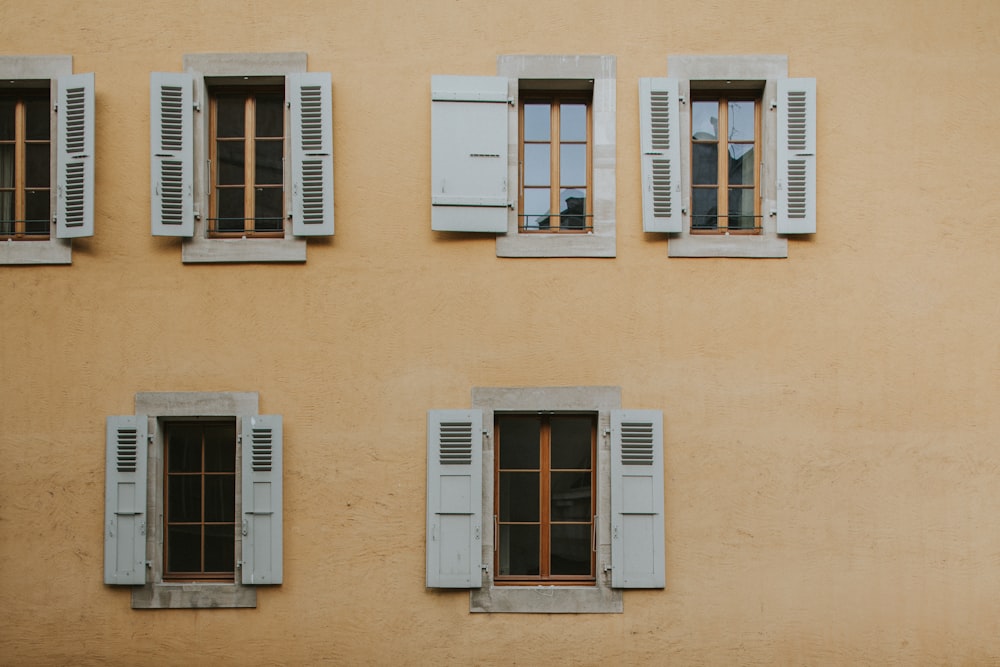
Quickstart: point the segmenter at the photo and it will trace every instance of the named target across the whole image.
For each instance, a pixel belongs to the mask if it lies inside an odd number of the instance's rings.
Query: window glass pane
[[[539,520],[539,472],[499,472],[499,519],[502,523],[506,521],[521,522],[534,522]]]
[[[728,104],[728,110],[729,132],[728,136],[730,141],[753,141],[755,132],[755,121],[754,117],[755,105],[754,101],[730,101]]]
[[[270,231],[281,231],[282,227],[282,205],[283,191],[279,188],[255,188],[255,196],[254,229],[259,232]]]
[[[718,143],[694,143],[692,147],[692,183],[696,185],[713,185],[718,183]]]
[[[13,99],[0,99],[0,141],[11,140],[15,139],[15,108],[16,104]]]
[[[586,144],[560,144],[560,185],[565,187],[572,186],[583,186],[587,185],[586,166]]]
[[[500,468],[505,470],[518,469],[537,470],[540,464],[539,449],[541,422],[537,416],[504,416],[499,419],[500,435]]]
[[[754,228],[756,224],[753,216],[754,212],[754,193],[753,189],[747,188],[731,188],[729,191],[729,215],[728,224],[729,228],[750,229]]]
[[[551,521],[588,521],[592,518],[591,503],[591,472],[553,472],[550,479]]]
[[[526,103],[524,106],[524,121],[523,136],[525,141],[549,141],[551,129],[550,108],[550,104],[542,104]]]
[[[556,469],[591,469],[591,443],[593,420],[590,416],[581,415],[579,416],[555,416],[551,418],[551,468]]]
[[[176,425],[171,426],[168,437],[168,472],[200,472],[202,467],[201,452],[201,431],[199,427],[193,426]]]
[[[276,93],[263,93],[256,96],[255,119],[255,125],[256,137],[280,137],[284,136],[283,127],[283,116],[284,102],[283,95]]]
[[[235,508],[235,475],[231,474],[205,475],[205,512],[204,521],[209,522],[234,522]]]
[[[234,557],[235,553],[234,544],[235,537],[233,525],[223,525],[213,526],[205,526],[205,572],[234,572]]]
[[[551,146],[547,144],[525,144],[524,149],[524,186],[530,186],[549,185],[551,174]]]
[[[180,474],[180,475],[168,475],[168,519],[169,523],[184,522],[196,522],[201,520],[201,475]]]
[[[36,97],[25,100],[25,138],[28,140],[48,140],[50,136],[51,122],[49,110],[49,103],[47,97],[41,98]]]
[[[729,185],[753,185],[755,173],[755,160],[753,146],[752,144],[729,144]]]
[[[192,526],[168,526],[167,531],[167,572],[201,572],[201,560],[200,556],[201,544],[201,526],[196,525]]]
[[[25,195],[25,219],[30,222],[26,222],[26,232],[31,235],[44,235],[49,233],[50,223],[50,208],[51,202],[49,189],[42,190],[26,190]]]
[[[560,141],[586,141],[587,137],[586,116],[586,104],[568,103],[560,105]]]
[[[535,525],[505,525],[500,527],[499,534],[499,570],[501,575],[539,575],[539,527]]]
[[[13,144],[0,144],[0,188],[11,188],[14,186],[15,166],[14,158],[15,152],[15,148]]]
[[[226,188],[217,190],[218,212],[216,226],[217,231],[242,231],[244,227],[244,193],[243,188]]]
[[[241,141],[217,141],[217,169],[219,185],[240,185],[244,183],[245,144]]]
[[[692,228],[697,229],[713,229],[717,227],[718,223],[717,217],[718,211],[717,192],[717,188],[698,188],[693,190],[692,224]]]
[[[236,437],[234,424],[221,424],[204,426],[204,436],[206,448],[205,457],[205,472],[235,472],[235,445]]]
[[[255,184],[281,184],[283,180],[282,164],[283,142],[279,141],[257,141],[255,145]]]
[[[14,205],[13,192],[0,192],[0,234],[8,235],[13,233],[13,203]]]
[[[217,137],[243,137],[245,126],[245,98],[241,96],[221,95],[217,97],[216,116],[217,126],[216,131]]]
[[[550,212],[550,188],[541,188],[539,189],[525,189],[524,194],[524,201],[523,205],[525,216],[523,224],[526,228],[537,229],[545,229],[549,228],[550,224],[549,216]]]
[[[695,101],[692,105],[692,138],[696,140],[718,140],[718,101]]]
[[[592,544],[591,527],[587,525],[551,525],[551,550],[550,569],[552,575],[591,575],[591,562]]]
[[[27,143],[25,147],[26,166],[25,171],[25,186],[31,188],[48,188],[50,181],[50,145],[46,143]]]
[[[588,220],[585,215],[586,211],[586,194],[585,190],[575,189],[562,190],[560,194],[560,227],[565,228],[574,228],[581,229],[588,225]]]

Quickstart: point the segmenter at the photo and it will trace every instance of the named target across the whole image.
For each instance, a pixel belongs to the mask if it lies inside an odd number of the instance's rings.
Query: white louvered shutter
[[[509,198],[507,185],[508,151],[507,139],[508,105],[507,79],[502,77],[440,76],[432,76],[432,229],[438,231],[469,232],[506,232]]]
[[[146,416],[112,416],[107,418],[106,433],[106,478],[104,540],[104,583],[118,585],[145,585],[147,501],[147,426]]]
[[[243,418],[241,439],[242,511],[242,583],[256,585],[282,583],[282,417],[278,415],[262,415]]]
[[[681,145],[678,96],[679,84],[676,78],[640,78],[640,122],[643,228],[645,232],[682,232],[682,212]]]
[[[151,73],[151,95],[150,102],[152,235],[190,237],[194,235],[194,199],[193,102],[194,76],[187,73],[155,73]]]
[[[793,78],[777,80],[778,108],[778,144],[777,148],[778,200],[777,232],[781,234],[807,234],[816,232],[816,80],[812,78]]]
[[[58,142],[57,163],[57,191],[56,234],[57,238],[74,238],[92,236],[94,232],[94,172],[95,116],[94,73],[84,73],[58,78],[57,131]]]
[[[482,412],[478,410],[431,410],[428,414],[426,586],[430,587],[453,588],[480,588],[482,583]]]
[[[331,74],[326,72],[289,74],[286,79],[286,96],[290,103],[291,131],[292,231],[295,236],[328,236],[334,234],[334,203]]]
[[[611,509],[612,517],[612,586],[616,588],[661,588],[665,587],[664,506],[663,412],[656,410],[613,410],[611,414],[612,424],[612,461],[611,465],[612,487]]]

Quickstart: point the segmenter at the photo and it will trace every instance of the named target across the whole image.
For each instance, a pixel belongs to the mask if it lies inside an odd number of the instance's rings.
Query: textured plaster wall
[[[903,0],[823,2],[457,1],[127,2],[0,2],[1,54],[73,54],[75,72],[97,72],[97,236],[74,242],[72,267],[0,267],[0,662],[7,664],[860,664],[986,664],[1000,661],[1000,410],[1000,242],[995,174],[1000,145],[1000,5],[993,0],[944,3]],[[623,615],[469,615],[467,594],[423,588],[425,410],[469,405],[471,386],[618,385],[625,406],[665,411],[667,590],[625,592]],[[262,411],[285,416],[285,585],[261,591],[253,610],[134,611],[127,591],[101,584],[105,415],[130,413],[138,391],[259,391]],[[310,242],[304,265],[182,265],[178,241],[149,236],[148,72],[181,70],[184,52],[307,51],[309,69],[333,74],[337,236]],[[429,83],[431,74],[493,75],[500,53],[610,54],[617,55],[617,259],[498,259],[492,237],[434,234],[429,214]],[[787,54],[790,75],[818,78],[819,230],[813,239],[791,240],[786,260],[668,259],[666,238],[641,233],[637,78],[666,75],[666,54]]]

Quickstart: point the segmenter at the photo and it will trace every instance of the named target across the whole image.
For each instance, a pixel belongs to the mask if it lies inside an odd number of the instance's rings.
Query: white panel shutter
[[[186,73],[155,73],[151,73],[151,95],[150,102],[152,235],[171,236],[192,237],[194,232],[194,198],[193,103],[194,75]]]
[[[295,236],[333,235],[334,231],[332,108],[331,75],[326,72],[289,74],[286,79],[286,96],[290,103],[291,131],[292,230]]]
[[[777,80],[778,108],[778,135],[777,158],[778,182],[778,207],[777,232],[781,234],[816,233],[816,82],[814,78],[793,78]]]
[[[147,424],[145,416],[112,416],[107,418],[106,435],[106,480],[104,536],[105,564],[104,582],[108,584],[127,585],[145,585],[147,498]]]
[[[57,130],[58,143],[57,162],[57,187],[56,236],[60,238],[72,238],[92,236],[94,232],[94,154],[95,116],[94,73],[68,75],[58,79]]]
[[[682,213],[681,144],[678,95],[679,85],[677,78],[640,78],[640,122],[643,228],[645,232],[682,232]]]
[[[282,417],[278,415],[263,415],[243,418],[241,439],[242,509],[242,584],[282,584]]]
[[[506,232],[509,200],[507,185],[508,153],[507,137],[508,117],[507,78],[499,77],[432,76],[432,229],[438,231],[477,232]]]
[[[612,410],[612,463],[611,467],[612,483],[611,511],[612,515],[612,586],[616,588],[663,588],[665,584],[665,557],[663,516],[664,490],[663,427],[661,410]]]
[[[482,583],[481,563],[482,559],[482,410],[431,410],[428,415],[426,586],[431,587],[454,588],[480,588]]]

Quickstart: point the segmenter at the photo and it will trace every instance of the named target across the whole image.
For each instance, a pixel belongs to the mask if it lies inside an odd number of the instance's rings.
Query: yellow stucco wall
[[[1000,661],[1000,387],[1000,238],[996,177],[1000,140],[1000,2],[785,2],[418,1],[145,2],[0,2],[0,54],[73,54],[75,72],[96,72],[97,144],[96,236],[75,243],[70,267],[0,267],[0,662],[6,664],[307,663],[363,664],[987,664]],[[424,588],[425,414],[429,408],[468,407],[471,386],[619,385],[626,407],[663,409],[665,419],[667,584],[665,591],[627,591],[620,615],[469,615],[467,594]],[[136,391],[260,391],[261,412],[284,415],[285,584],[260,591],[254,610],[132,611],[127,590],[102,585],[104,417],[131,413]],[[337,235],[311,242],[303,265],[182,265],[179,242],[149,235],[149,72],[180,71],[183,53],[305,50],[310,70],[333,72]],[[493,75],[498,54],[611,54],[617,56],[617,259],[497,259],[493,237],[443,236],[430,231],[430,75]],[[667,54],[787,54],[790,76],[816,76],[818,88],[818,234],[789,242],[788,260],[668,259],[666,237],[641,232],[637,79],[665,75]]]

